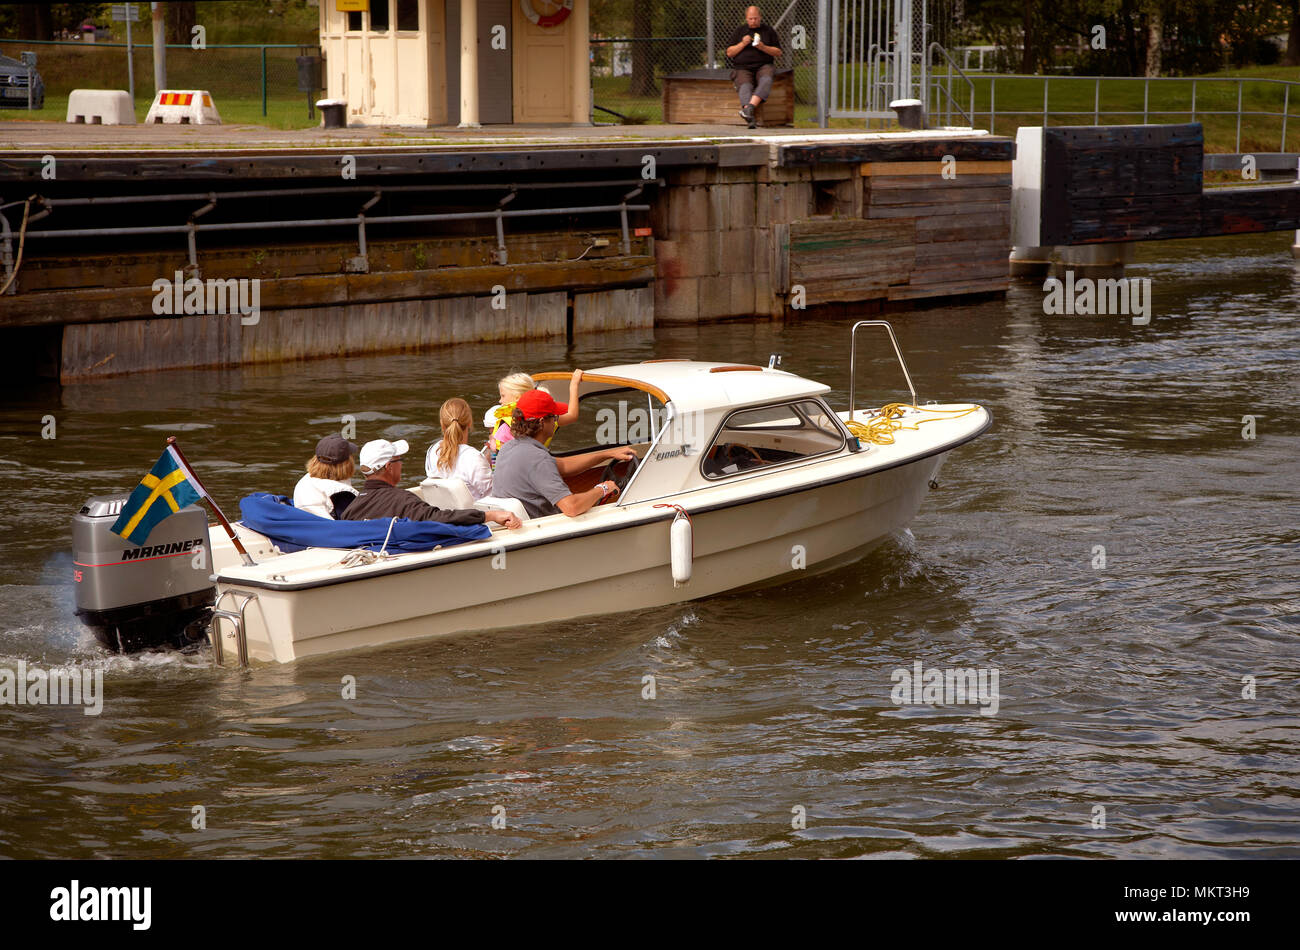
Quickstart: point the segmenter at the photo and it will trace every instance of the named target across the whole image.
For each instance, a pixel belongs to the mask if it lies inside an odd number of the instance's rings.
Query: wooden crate
[[[662,96],[664,123],[671,124],[746,125],[738,113],[740,103],[728,69],[698,69],[673,74],[664,78]],[[756,111],[757,124],[761,127],[792,126],[794,118],[794,96],[793,69],[778,69],[775,73],[771,95]]]

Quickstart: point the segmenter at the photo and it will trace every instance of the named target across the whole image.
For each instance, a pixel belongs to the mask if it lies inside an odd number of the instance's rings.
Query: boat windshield
[[[579,420],[558,430],[551,446],[553,454],[563,454],[574,451],[617,445],[643,445],[652,442],[667,418],[667,410],[663,402],[648,393],[630,387],[587,395],[581,399]]]

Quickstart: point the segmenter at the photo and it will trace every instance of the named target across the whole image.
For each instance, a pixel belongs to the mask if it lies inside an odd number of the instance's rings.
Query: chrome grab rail
[[[212,611],[211,640],[216,665],[220,666],[224,664],[224,649],[218,620],[223,618],[231,621],[235,629],[240,666],[246,668],[249,664],[246,630],[245,609],[250,602],[258,599],[257,594],[251,592],[234,590],[226,590],[220,594]],[[219,605],[226,595],[245,598],[238,605],[236,610],[221,609]]]
[[[855,409],[855,390],[856,374],[855,370],[856,354],[856,334],[859,328],[866,326],[879,326],[884,328],[887,332],[911,394],[912,400],[911,405],[918,405],[917,395],[891,325],[882,319],[856,322],[851,331],[850,374],[849,397],[849,421],[853,420]]]

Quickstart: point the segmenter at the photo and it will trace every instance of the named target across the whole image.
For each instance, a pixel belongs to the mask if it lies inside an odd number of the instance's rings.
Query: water
[[[481,345],[413,356],[361,358],[229,371],[177,372],[63,388],[9,390],[0,419],[0,668],[30,663],[103,670],[105,707],[99,718],[72,707],[0,706],[0,855],[11,857],[791,856],[806,857],[1072,856],[1167,857],[1300,856],[1297,701],[1300,610],[1296,400],[1300,283],[1284,235],[1147,246],[1132,273],[1154,279],[1153,322],[1133,328],[1124,317],[1043,316],[1040,288],[1017,284],[1006,299],[893,317],[922,399],[976,400],[994,412],[993,430],[953,455],[910,529],[853,565],[786,586],[635,613],[337,655],[245,671],[212,669],[208,652],[108,657],[72,618],[70,519],[87,495],[131,488],[174,432],[216,496],[231,508],[248,489],[290,490],[317,438],[351,413],[360,438],[409,438],[418,454],[434,439],[439,400],[462,394],[481,415],[502,372],[680,356],[759,361],[780,350],[789,369],[835,385],[834,406],[847,401],[847,321],[719,325],[582,339],[576,344]],[[893,704],[891,672],[922,666],[998,670],[1000,708]],[[859,387],[877,404],[900,395],[884,361],[863,368]],[[1242,439],[1243,415],[1256,416],[1257,438]],[[56,439],[40,438],[44,415],[56,417]],[[642,699],[644,676],[655,676],[656,698]],[[356,677],[356,699],[340,696],[347,676]]]

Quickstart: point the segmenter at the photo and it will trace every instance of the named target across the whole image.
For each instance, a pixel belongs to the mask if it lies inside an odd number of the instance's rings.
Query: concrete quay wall
[[[37,351],[47,373],[68,380],[181,367],[204,367],[426,349],[465,342],[563,337],[586,333],[738,318],[784,319],[824,304],[854,304],[1006,291],[1012,142],[980,133],[935,133],[891,135],[845,133],[667,146],[659,142],[577,150],[554,147],[496,152],[474,149],[436,155],[375,153],[357,158],[357,179],[376,186],[500,177],[583,189],[600,179],[631,176],[658,162],[637,199],[651,209],[630,213],[627,245],[615,220],[515,219],[505,233],[510,263],[497,264],[490,229],[421,237],[375,234],[361,259],[354,244],[304,231],[256,232],[212,248],[199,233],[197,261],[186,254],[183,237],[82,256],[60,252],[58,239],[28,242],[28,257],[11,293],[0,298],[0,335],[20,343],[8,352],[10,365],[31,363],[24,350]],[[187,278],[257,279],[262,293],[256,320],[229,313],[156,313],[151,282],[180,272]],[[303,176],[313,185],[336,180],[339,155],[293,156],[290,175],[279,157],[239,161],[240,188],[263,172],[266,188],[285,187],[286,177]],[[148,185],[163,191],[207,189],[227,171],[220,160],[186,158],[149,164]],[[93,195],[105,180],[121,192],[126,171],[110,160],[83,162],[84,181],[61,182],[65,194]]]

